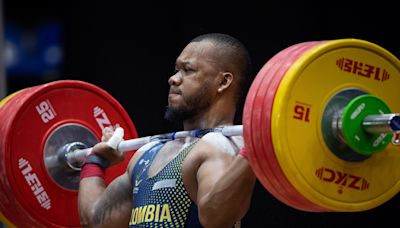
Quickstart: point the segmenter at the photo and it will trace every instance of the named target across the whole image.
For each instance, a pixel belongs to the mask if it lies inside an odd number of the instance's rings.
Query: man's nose
[[[168,81],[169,85],[176,85],[174,86],[181,84],[182,80],[182,77],[180,73],[178,72],[175,73],[175,74],[170,77]]]

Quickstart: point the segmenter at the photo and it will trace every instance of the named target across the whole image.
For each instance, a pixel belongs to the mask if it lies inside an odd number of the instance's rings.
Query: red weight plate
[[[283,189],[285,195],[289,197],[288,205],[301,210],[308,211],[327,211],[327,209],[321,207],[311,202],[296,190],[286,177],[281,168],[284,164],[280,164],[276,157],[275,151],[270,149],[273,148],[272,139],[273,130],[270,125],[273,117],[271,116],[273,105],[275,95],[280,83],[286,72],[295,61],[304,53],[312,47],[318,44],[320,42],[308,42],[302,44],[299,48],[288,54],[287,58],[282,61],[280,69],[271,77],[272,79],[270,86],[267,90],[263,101],[260,101],[263,107],[260,122],[258,126],[267,126],[267,129],[271,129],[270,131],[262,131],[260,132],[263,145],[263,152],[265,152],[266,160],[271,160],[276,162],[276,166],[272,166],[273,170],[265,170],[265,172],[272,172],[279,177],[279,188]]]
[[[267,75],[272,70],[276,70],[276,66],[279,61],[288,54],[291,50],[296,47],[292,46],[281,51],[271,58],[262,68],[254,80],[251,86],[247,95],[246,100],[243,116],[243,130],[245,145],[248,151],[250,164],[257,177],[264,186],[270,193],[283,202],[287,202],[286,196],[282,192],[280,189],[276,189],[275,186],[278,186],[278,179],[272,174],[265,174],[263,171],[263,167],[269,167],[277,163],[263,159],[263,155],[259,158],[262,153],[258,151],[262,150],[260,142],[255,140],[255,134],[257,135],[258,132],[254,132],[252,119],[253,121],[256,114],[255,109],[262,109],[262,107],[254,107],[254,102],[259,94],[259,90],[261,89],[265,91],[264,87],[269,85],[270,78],[263,77],[262,75]],[[258,126],[255,130],[260,130]]]
[[[137,138],[137,132],[129,116],[117,100],[101,88],[85,82],[72,80],[61,80],[30,88],[8,101],[0,113],[0,119],[2,123],[0,141],[1,145],[0,154],[1,171],[0,175],[3,194],[8,196],[7,202],[1,202],[1,209],[4,214],[13,224],[23,227],[41,226],[46,227],[80,227],[77,202],[77,189],[67,187],[60,182],[61,177],[54,176],[48,171],[47,152],[52,150],[52,146],[71,138],[68,126],[78,126],[81,130],[77,131],[87,133],[99,141],[102,134],[102,128],[109,126],[122,126],[125,130],[125,138]],[[116,177],[125,172],[128,162],[134,151],[125,153],[125,161],[118,166],[109,168],[106,173],[106,184],[110,183]],[[74,182],[78,175],[73,175],[70,181]],[[86,141],[83,137],[71,141]],[[58,134],[62,128],[68,133]],[[71,169],[70,172],[78,172]]]
[[[262,143],[261,132],[259,120],[261,117],[263,108],[262,104],[256,104],[250,109],[252,113],[248,113],[252,116],[252,132],[254,133],[251,137],[255,145],[256,155],[253,160],[250,159],[254,166],[258,166],[260,170],[258,175],[261,182],[275,197],[286,204],[291,205],[290,194],[288,194],[287,189],[283,189],[280,185],[281,173],[275,173],[274,170],[280,170],[280,167],[275,158],[266,159],[267,157],[263,154],[265,149]],[[272,60],[275,64],[263,67],[264,71],[260,71],[260,77],[264,79],[256,93],[257,97],[253,102],[262,101],[262,99],[265,95],[264,93],[268,92],[275,93],[274,89],[268,90],[268,89],[272,82],[277,71],[280,72],[283,68],[281,66],[281,62],[285,61],[290,53],[294,52],[302,46],[302,44],[297,44],[286,49],[277,54]]]
[[[12,212],[12,216],[16,218],[22,218],[25,214],[25,210],[19,205],[15,204],[15,198],[12,191],[10,184],[8,180],[6,168],[7,168],[4,163],[5,160],[3,150],[5,146],[6,146],[2,140],[4,135],[3,133],[5,128],[7,127],[5,120],[9,117],[9,113],[4,113],[4,107],[12,102],[7,97],[2,100],[2,105],[0,108],[0,146],[1,144],[0,151],[0,209],[3,215],[7,220],[5,224],[8,225],[12,224],[12,227],[15,227],[15,225],[11,223],[7,217],[8,214]],[[13,98],[17,99],[17,97],[22,96],[25,91],[17,93]],[[7,102],[4,102],[4,99],[7,99]]]
[[[264,144],[264,138],[263,131],[256,131],[257,134],[254,139],[255,139],[259,142],[257,151],[261,151],[258,155],[258,161],[264,174],[263,177],[270,179],[272,175],[275,178],[274,187],[279,190],[279,193],[284,197],[279,200],[289,205],[298,206],[291,203],[293,194],[289,190],[289,188],[282,188],[281,183],[282,176],[280,170],[280,166],[278,162],[275,157],[267,157],[268,153]],[[256,99],[255,102],[262,102],[264,97],[268,95],[275,95],[275,88],[273,83],[281,78],[281,73],[286,71],[285,67],[281,65],[286,61],[289,61],[291,57],[290,54],[298,52],[299,49],[302,49],[303,45],[299,44],[287,49],[288,51],[281,56],[276,62],[275,66],[265,74],[265,79],[264,86],[258,90],[258,95],[259,99]],[[262,103],[255,103],[255,107],[254,114],[255,112],[257,117],[254,121],[253,128],[257,128],[257,126],[265,126],[259,121],[265,119],[262,117],[271,118],[270,113],[264,113],[265,110]],[[272,155],[275,155],[274,150],[271,149]],[[269,164],[268,166],[264,166],[263,164]]]
[[[252,140],[254,145],[250,146],[256,151],[253,156],[249,156],[249,160],[255,171],[261,183],[277,198],[281,201],[290,206],[298,209],[316,211],[326,211],[326,210],[308,201],[293,188],[282,171],[275,155],[272,143],[270,126],[272,106],[275,93],[278,88],[280,82],[288,68],[293,64],[298,57],[307,50],[319,42],[308,42],[291,46],[280,52],[271,61],[275,64],[266,64],[259,73],[250,90],[248,98],[246,101],[245,108],[248,116],[244,115],[244,122],[251,120],[250,125],[253,127],[248,128],[244,127],[245,141],[247,147],[247,141]]]

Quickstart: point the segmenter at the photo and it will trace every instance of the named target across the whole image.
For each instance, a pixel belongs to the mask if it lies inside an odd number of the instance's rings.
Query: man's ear
[[[230,72],[222,72],[219,80],[218,91],[218,93],[222,93],[225,90],[230,87],[233,81],[234,77],[232,73]]]

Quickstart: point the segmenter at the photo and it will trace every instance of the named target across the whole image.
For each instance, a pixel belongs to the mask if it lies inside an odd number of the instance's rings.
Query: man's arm
[[[217,148],[206,143],[200,143],[198,148],[204,156],[204,160],[200,163],[197,173],[197,182],[198,186],[197,197],[197,203],[199,210],[199,218],[204,227],[232,227],[234,223],[244,217],[249,208],[256,179],[255,175],[250,166],[247,159],[240,155],[231,155],[221,152]]]
[[[105,162],[111,165],[115,165],[124,160],[124,155],[116,150],[117,145],[123,138],[123,128],[118,129],[114,132],[112,129],[106,128],[103,131],[102,142],[95,145],[92,150],[92,154],[87,158],[86,162],[81,171],[81,178],[78,195],[78,202],[81,224],[84,227],[123,227],[128,225],[132,207],[132,187],[130,179],[129,170],[135,160],[132,158],[125,173],[114,179],[107,187],[104,178],[104,170],[101,166],[105,166]],[[99,159],[94,162],[89,162],[89,158],[93,155]]]
[[[81,223],[83,227],[126,227],[129,223],[132,206],[132,187],[128,173],[127,172],[112,181],[107,188],[103,179],[98,177],[88,177],[81,180],[79,188],[78,201]]]

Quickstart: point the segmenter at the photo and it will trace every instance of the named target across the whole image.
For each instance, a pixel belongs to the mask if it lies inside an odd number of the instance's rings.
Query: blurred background
[[[255,73],[271,58],[282,49],[299,42],[348,38],[362,39],[375,43],[388,50],[399,58],[400,52],[399,15],[393,1],[356,2],[344,1],[317,1],[313,2],[297,1],[175,1],[109,1],[45,0],[28,1],[16,0],[0,0],[0,95],[0,99],[14,92],[27,87],[63,79],[78,79],[92,83],[104,89],[117,99],[128,112],[141,136],[150,135],[181,129],[181,126],[174,125],[163,119],[169,86],[166,81],[174,71],[175,59],[189,40],[200,34],[210,32],[228,33],[242,41],[249,50],[253,61]],[[348,225],[363,227],[373,227],[385,222],[396,222],[397,218],[391,211],[400,210],[400,198],[396,196],[385,204],[369,211],[354,213],[311,213],[295,210],[278,201],[257,183],[250,210],[242,223],[243,227],[336,227]],[[237,124],[241,124],[241,110],[236,117]]]

